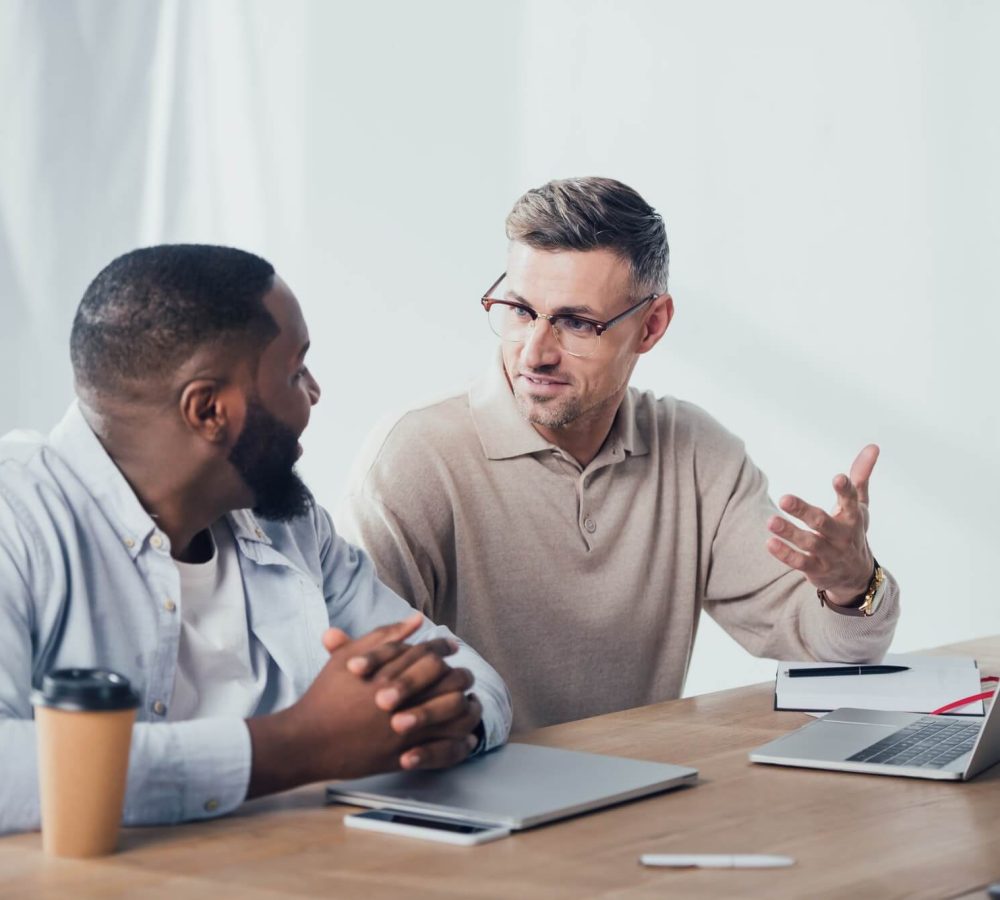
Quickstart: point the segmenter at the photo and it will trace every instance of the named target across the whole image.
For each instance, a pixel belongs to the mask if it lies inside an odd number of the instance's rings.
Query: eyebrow
[[[594,315],[594,311],[588,305],[573,305],[559,307],[551,314],[555,315]],[[535,309],[532,304],[513,290],[506,290],[504,296],[532,309]]]

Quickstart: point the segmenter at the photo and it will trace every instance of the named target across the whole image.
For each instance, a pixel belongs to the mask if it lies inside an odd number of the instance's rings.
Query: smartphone
[[[386,808],[381,808],[344,816],[345,826],[394,834],[403,836],[467,846],[485,843],[509,836],[510,829],[492,824],[444,818],[421,814],[417,814]]]

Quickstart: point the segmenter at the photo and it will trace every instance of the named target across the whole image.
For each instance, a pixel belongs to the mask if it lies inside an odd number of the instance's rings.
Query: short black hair
[[[130,384],[162,376],[184,363],[199,347],[231,338],[248,341],[248,346],[262,349],[281,331],[262,302],[274,283],[274,266],[256,255],[229,247],[178,243],[137,249],[116,258],[97,275],[85,292],[76,313],[70,339],[71,360],[78,385],[101,392],[116,393]]]

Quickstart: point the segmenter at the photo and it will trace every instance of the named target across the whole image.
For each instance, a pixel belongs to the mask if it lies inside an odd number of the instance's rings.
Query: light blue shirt
[[[169,544],[74,405],[47,438],[16,432],[0,441],[0,832],[39,828],[36,737],[30,694],[51,668],[103,666],[127,675],[142,700],[133,734],[124,817],[125,824],[169,823],[218,815],[233,810],[245,800],[251,766],[251,745],[247,725],[238,715],[166,722],[177,665],[180,630],[180,579]],[[354,637],[412,614],[412,608],[377,579],[370,558],[336,534],[326,511],[315,505],[309,514],[286,524],[257,518],[245,509],[227,515],[239,552],[251,640],[267,649],[267,687],[255,714],[269,714],[281,707],[280,697],[301,697],[328,659],[320,635],[332,624]],[[511,706],[508,690],[496,671],[466,645],[449,662],[472,670],[482,705],[487,749],[503,744],[510,730]],[[453,634],[426,621],[411,641]]]

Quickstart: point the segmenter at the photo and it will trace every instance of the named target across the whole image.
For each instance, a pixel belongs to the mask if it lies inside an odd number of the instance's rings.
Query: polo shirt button
[[[584,522],[584,526],[587,532],[593,534],[596,530],[596,523],[593,518],[588,516]]]
[[[209,812],[213,812],[217,809],[219,805],[219,801],[215,798],[211,798],[204,803],[204,807],[205,811]]]
[[[153,703],[152,708],[153,712],[157,715],[161,716],[165,715],[166,711],[166,705],[162,701],[158,700]]]

